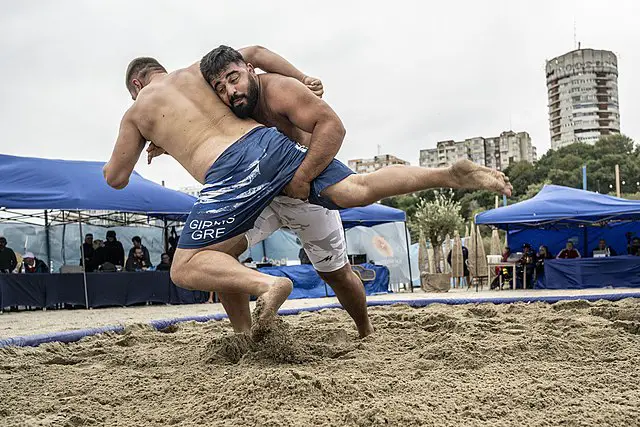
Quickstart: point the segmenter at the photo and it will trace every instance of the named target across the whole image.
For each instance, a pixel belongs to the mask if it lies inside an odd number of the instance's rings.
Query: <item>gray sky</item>
[[[417,164],[419,149],[434,147],[438,140],[497,135],[504,130],[528,131],[540,154],[549,148],[544,61],[574,49],[574,19],[581,47],[613,50],[618,55],[621,131],[635,139],[640,139],[640,53],[636,45],[640,40],[640,1],[619,1],[425,1],[327,1],[316,2],[284,1],[56,1],[3,1],[0,11],[0,106],[0,153],[51,158],[109,160],[121,116],[132,102],[124,86],[124,72],[129,61],[135,56],[154,56],[170,69],[187,66],[221,43],[239,47],[258,43],[283,55],[307,74],[323,79],[327,101],[343,119],[348,135],[337,158],[344,160],[375,155],[380,144],[382,153],[391,153]],[[146,177],[174,188],[196,183],[174,160],[164,157],[150,166],[141,161],[135,169]]]

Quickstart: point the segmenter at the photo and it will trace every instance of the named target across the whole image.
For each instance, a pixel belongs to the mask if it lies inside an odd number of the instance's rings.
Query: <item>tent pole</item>
[[[588,253],[588,228],[589,227],[585,226],[583,228],[583,252],[582,256],[583,258],[589,256],[587,255]]]
[[[413,285],[412,273],[411,268],[410,252],[409,237],[409,233],[405,220],[404,224],[405,232],[405,238],[407,251],[409,274],[410,284],[409,282],[411,292],[414,292]]]
[[[163,240],[164,252],[168,254],[168,226],[166,217],[167,216],[163,217]]]
[[[83,277],[84,289],[86,309],[89,309],[88,295],[87,284],[86,267],[84,249],[84,244],[82,224],[82,220],[80,210],[78,210],[78,220],[81,242],[81,255],[83,262],[82,271]]]
[[[53,270],[52,271],[51,257],[50,236],[49,224],[48,217],[48,213],[46,209],[44,211],[45,230],[46,242],[47,264],[51,273]]]

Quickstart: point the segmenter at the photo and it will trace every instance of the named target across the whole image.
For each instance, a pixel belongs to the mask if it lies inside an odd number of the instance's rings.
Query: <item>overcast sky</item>
[[[434,147],[439,140],[498,135],[502,130],[528,131],[540,154],[549,148],[544,61],[574,49],[574,22],[583,48],[609,49],[618,54],[621,132],[640,140],[640,34],[638,1],[487,1],[359,1],[170,1],[2,1],[0,17],[0,152],[14,155],[108,161],[121,117],[132,101],[124,87],[124,69],[134,56],[155,56],[170,70],[189,65],[220,43],[238,48],[257,43],[281,54],[306,73],[324,80],[327,100],[344,121],[348,135],[338,157],[342,160],[373,156],[379,151],[393,154],[417,164],[420,149]],[[136,170],[146,177],[176,189],[196,182],[171,158],[163,158],[150,166],[140,160]]]

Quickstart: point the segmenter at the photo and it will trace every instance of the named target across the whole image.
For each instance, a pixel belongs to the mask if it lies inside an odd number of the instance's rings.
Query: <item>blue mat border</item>
[[[368,306],[382,306],[398,304],[406,304],[412,307],[423,307],[433,304],[459,305],[466,304],[480,304],[484,303],[503,304],[522,302],[526,303],[543,302],[551,304],[561,301],[583,300],[588,301],[594,301],[603,300],[616,301],[627,298],[640,298],[640,292],[628,292],[628,293],[576,295],[530,296],[467,298],[402,299],[371,301],[366,302]],[[121,324],[101,327],[10,338],[0,340],[0,348],[12,346],[22,347],[29,346],[37,346],[44,343],[55,342],[69,343],[77,341],[85,337],[108,332],[122,333],[125,328]],[[178,318],[153,320],[148,323],[157,330],[161,330],[175,324],[189,321],[202,322],[227,319],[227,315],[222,313],[217,313],[209,315],[191,316]],[[342,309],[341,305],[335,303],[308,307],[285,309],[278,310],[280,315],[295,315],[305,312],[315,312],[326,309]]]

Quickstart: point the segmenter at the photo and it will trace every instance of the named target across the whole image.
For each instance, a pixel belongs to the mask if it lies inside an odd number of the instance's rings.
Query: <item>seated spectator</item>
[[[135,248],[132,256],[127,259],[125,266],[125,270],[129,272],[140,271],[144,271],[148,270],[152,266],[146,262],[142,248]]]
[[[93,261],[94,255],[93,234],[87,233],[85,236],[85,240],[82,246],[82,250],[84,254],[84,261],[82,258],[80,261],[80,266],[86,266],[84,271],[91,272],[95,270],[95,265]],[[82,257],[82,251],[81,253],[81,259]]]
[[[596,255],[609,257],[610,256],[616,256],[617,254],[615,250],[609,246],[607,244],[605,239],[600,239],[599,242],[598,247],[593,250],[591,256],[595,258]]]
[[[20,271],[22,273],[49,273],[49,270],[45,262],[35,257],[33,253],[27,251],[23,256],[23,265]]]
[[[516,288],[526,288],[522,282],[523,276],[526,276],[526,287],[530,287],[533,288],[533,279],[537,258],[536,254],[529,243],[523,243],[523,252],[516,269]]]
[[[7,247],[7,241],[5,237],[0,237],[0,273],[10,273],[14,271],[18,264],[17,259],[15,253],[11,248]]]
[[[640,238],[638,237],[634,237],[630,242],[628,246],[628,254],[634,256],[640,256]]]
[[[157,265],[156,270],[157,271],[170,271],[172,261],[168,253],[163,253],[161,256],[161,262]]]
[[[511,273],[510,269],[502,266],[495,267],[495,272],[496,276],[490,285],[490,289],[497,289],[500,285],[501,281],[504,287],[505,283],[512,287],[511,283]],[[501,261],[504,262],[508,262],[509,258],[511,255],[511,250],[509,246],[505,246],[503,250]]]
[[[556,258],[559,259],[572,259],[581,258],[581,254],[578,250],[574,248],[574,246],[573,242],[569,241],[568,241],[565,248],[564,249],[560,251]]]
[[[545,260],[549,259],[553,259],[553,256],[546,245],[540,245],[538,253],[536,257],[535,274],[535,281],[541,281],[544,276],[544,264]]]
[[[139,236],[134,236],[132,239],[133,246],[130,250],[127,258],[131,258],[134,254],[134,252],[136,248],[140,248],[142,249],[144,254],[144,258],[147,264],[147,265],[151,265],[150,256],[148,249],[143,245],[142,246],[141,237]]]
[[[124,255],[124,249],[122,243],[117,240],[116,236],[116,232],[113,230],[108,230],[106,234],[106,240],[104,243],[104,255],[102,264],[108,262],[115,266],[122,266],[125,264]]]

